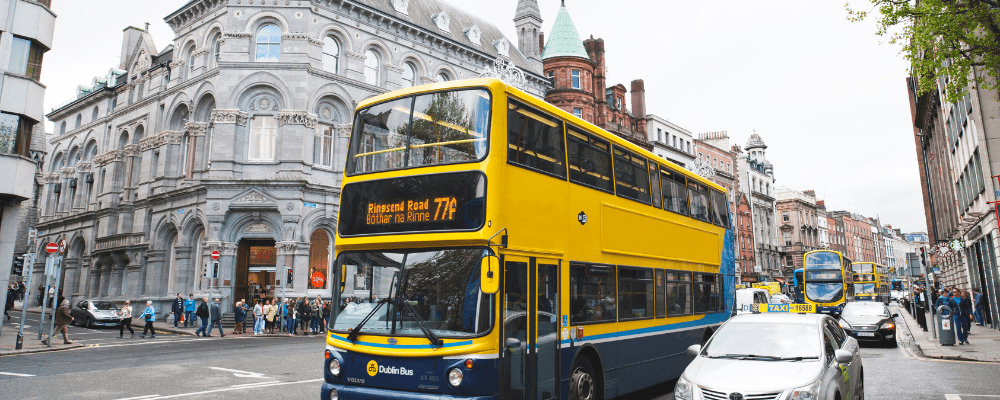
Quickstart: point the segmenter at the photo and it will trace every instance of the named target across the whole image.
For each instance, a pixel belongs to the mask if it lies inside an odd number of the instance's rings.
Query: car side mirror
[[[521,343],[518,339],[514,338],[507,338],[504,343],[504,347],[511,350],[519,348]]]
[[[898,313],[894,313],[890,316],[893,318],[898,318],[899,316],[899,314]]]
[[[839,349],[834,351],[834,357],[837,362],[841,364],[847,364],[853,361],[854,356],[850,351]]]
[[[694,344],[696,345],[692,345],[687,348],[687,354],[692,356],[696,356],[701,353],[700,352],[702,348],[702,346],[698,344]]]

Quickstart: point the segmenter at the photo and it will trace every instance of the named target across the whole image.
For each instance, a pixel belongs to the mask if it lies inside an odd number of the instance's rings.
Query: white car
[[[769,303],[774,304],[792,304],[793,300],[789,296],[782,294],[775,294],[769,297]]]
[[[674,395],[677,400],[707,399],[804,400],[860,400],[864,398],[862,366],[858,342],[844,332],[833,318],[824,314],[763,313],[738,315],[726,322],[709,340],[704,346],[694,345],[688,348],[688,354],[695,356],[675,385]]]
[[[768,296],[769,292],[767,290],[758,288],[747,288],[736,290],[736,308],[737,314],[751,313],[752,311],[751,305],[755,304],[768,304]]]

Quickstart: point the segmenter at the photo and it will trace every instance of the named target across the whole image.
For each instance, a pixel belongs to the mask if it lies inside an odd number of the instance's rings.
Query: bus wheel
[[[601,390],[600,383],[590,360],[586,357],[580,357],[574,364],[572,371],[570,382],[570,399],[577,400],[601,400],[603,397],[603,391]]]

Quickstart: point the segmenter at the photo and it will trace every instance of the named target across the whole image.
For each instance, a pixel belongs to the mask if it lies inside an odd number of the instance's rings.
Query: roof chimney
[[[631,82],[631,92],[632,112],[636,118],[643,119],[646,117],[645,106],[645,100],[644,81],[641,79],[636,79]]]

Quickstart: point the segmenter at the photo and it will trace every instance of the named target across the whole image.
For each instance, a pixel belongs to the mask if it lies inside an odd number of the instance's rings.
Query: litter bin
[[[938,329],[940,344],[943,345],[955,345],[956,337],[954,325],[952,319],[952,308],[946,305],[942,305],[937,308],[937,313],[936,318]]]

